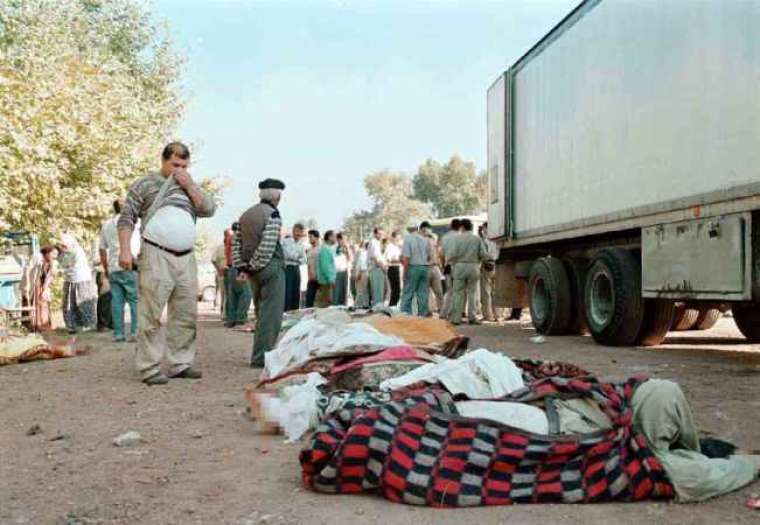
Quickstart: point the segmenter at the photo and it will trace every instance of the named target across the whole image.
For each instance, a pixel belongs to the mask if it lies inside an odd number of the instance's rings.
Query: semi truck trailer
[[[501,246],[497,270],[497,302],[506,307],[529,307],[536,331],[549,335],[589,332],[599,344],[610,345],[658,345],[672,328],[708,328],[729,307],[739,329],[752,343],[760,340],[760,1],[585,0],[491,85],[487,94],[489,236]]]

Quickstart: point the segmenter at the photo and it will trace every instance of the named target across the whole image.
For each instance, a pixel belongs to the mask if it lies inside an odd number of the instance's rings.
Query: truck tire
[[[586,317],[591,334],[598,343],[609,346],[619,346],[634,345],[641,331],[644,314],[643,301],[641,294],[641,262],[629,251],[619,248],[609,248],[601,251],[592,260],[587,273],[584,294]]]
[[[574,258],[564,258],[563,261],[568,276],[570,287],[571,314],[568,329],[568,334],[581,335],[585,335],[589,333],[585,312],[584,299],[584,288],[586,273],[588,266],[588,261]]]
[[[699,314],[692,329],[695,330],[708,330],[714,327],[723,314],[719,308],[709,308],[703,307],[699,309]]]
[[[700,311],[694,308],[687,308],[685,303],[677,303],[675,312],[671,329],[673,331],[684,331],[691,330],[695,324],[699,315]]]
[[[733,316],[737,326],[750,343],[760,343],[760,304],[754,303],[735,303],[732,307]]]
[[[674,301],[659,299],[644,299],[644,318],[638,340],[639,345],[648,347],[659,345],[665,338],[673,323],[673,319],[676,307]]]
[[[570,300],[571,296],[569,279],[564,266],[560,259],[551,257],[542,257],[535,261],[530,270],[529,283],[530,311],[533,324],[539,334],[550,335],[560,335],[566,333],[570,321],[571,311]]]

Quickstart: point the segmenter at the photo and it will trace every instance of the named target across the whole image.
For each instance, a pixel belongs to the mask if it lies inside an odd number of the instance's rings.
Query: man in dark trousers
[[[253,294],[257,319],[252,352],[250,363],[251,367],[263,367],[265,363],[265,353],[273,349],[281,327],[285,303],[285,271],[283,250],[280,241],[282,222],[278,207],[285,184],[277,179],[267,179],[259,183],[260,202],[250,208],[240,217],[239,224],[240,254],[237,263],[239,271],[246,274],[249,278]]]

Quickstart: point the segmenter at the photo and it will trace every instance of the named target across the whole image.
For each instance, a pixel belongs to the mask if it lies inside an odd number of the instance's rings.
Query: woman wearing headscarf
[[[58,249],[54,246],[46,246],[33,258],[23,276],[21,284],[22,297],[24,305],[33,308],[33,314],[30,326],[32,331],[43,331],[52,329],[50,312],[51,292],[51,287],[57,271],[57,265]]]
[[[63,315],[66,328],[71,334],[79,330],[87,330],[95,328],[97,320],[96,312],[97,292],[90,266],[85,252],[73,235],[67,233],[62,236],[61,245],[63,253],[61,257],[61,266],[64,271],[63,296]]]

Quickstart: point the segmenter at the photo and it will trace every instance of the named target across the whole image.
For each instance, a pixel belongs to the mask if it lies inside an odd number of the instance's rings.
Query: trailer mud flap
[[[642,277],[643,297],[656,298],[706,300],[749,300],[752,294],[752,251],[751,244],[752,218],[750,212],[725,216],[658,225],[642,229]]]

